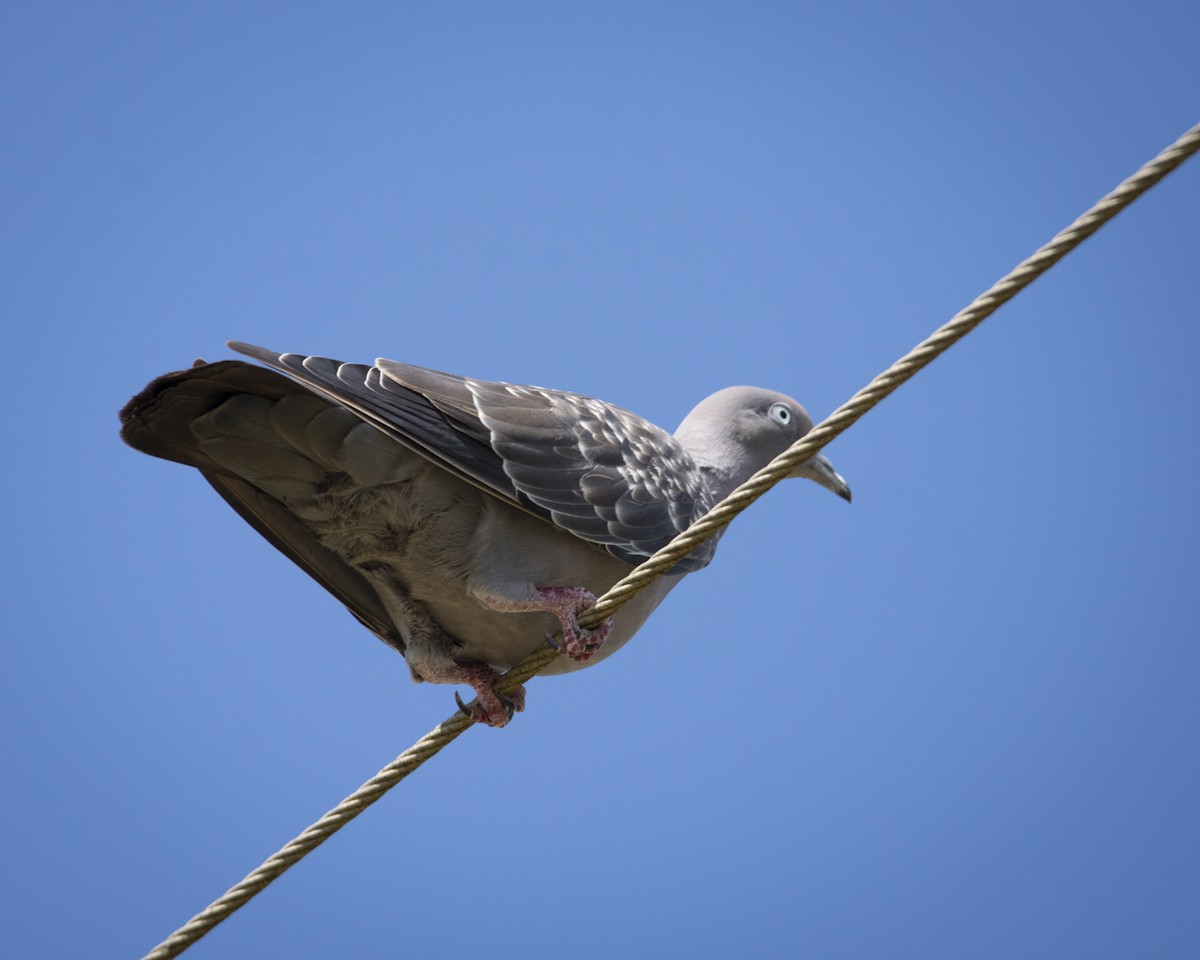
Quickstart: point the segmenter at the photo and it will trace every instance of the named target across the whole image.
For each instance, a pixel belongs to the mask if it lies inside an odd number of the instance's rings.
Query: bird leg
[[[612,628],[612,619],[606,620],[593,631],[579,625],[578,614],[595,604],[596,596],[584,587],[553,586],[534,588],[533,596],[521,600],[487,591],[476,591],[476,596],[487,606],[501,612],[546,612],[554,614],[560,621],[562,628],[562,641],[558,642],[551,638],[552,644],[563,654],[576,661],[586,661],[601,647]]]
[[[468,708],[456,692],[455,697],[461,711],[471,720],[495,727],[503,727],[511,720],[514,712],[523,711],[525,703],[525,688],[519,685],[505,696],[494,690],[494,684],[499,675],[492,667],[480,661],[455,659],[451,661],[435,662],[421,662],[419,670],[413,670],[415,680],[437,683],[469,683],[476,695],[476,703]]]
[[[455,694],[460,708],[471,720],[495,727],[503,727],[511,720],[515,712],[523,712],[525,705],[525,687],[519,684],[505,696],[494,689],[494,684],[499,674],[487,665],[476,661],[455,661],[462,670],[462,679],[471,685],[476,694],[476,704],[469,710]]]

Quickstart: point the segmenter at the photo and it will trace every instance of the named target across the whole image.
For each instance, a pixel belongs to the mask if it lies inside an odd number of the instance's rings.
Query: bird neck
[[[738,440],[733,430],[713,431],[709,422],[697,413],[703,409],[703,404],[686,418],[674,434],[676,440],[686,449],[703,476],[710,492],[718,499],[722,499],[753,473],[755,466],[748,460],[743,446]]]
[[[716,500],[722,499],[749,477],[750,473],[732,452],[718,447],[691,451],[695,462],[705,480],[705,484]],[[737,469],[740,464],[744,469]]]

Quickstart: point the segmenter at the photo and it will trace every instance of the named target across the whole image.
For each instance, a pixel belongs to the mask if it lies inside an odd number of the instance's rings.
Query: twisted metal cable
[[[405,777],[474,723],[460,712],[440,724],[401,754],[345,799],[264,861],[261,865],[145,955],[144,960],[164,960],[175,957],[248,901],[288,869],[356,817]]]
[[[1200,128],[1198,124],[1125,181],[925,340],[865,386],[804,437],[727,496],[713,510],[617,583],[578,619],[583,626],[593,629],[700,544],[726,527],[732,519],[941,354],[1155,184],[1200,149]],[[396,784],[473,724],[461,713],[455,713],[406,750],[361,787],[293,839],[242,880],[145,955],[144,960],[164,960],[175,957],[380,798]],[[496,689],[504,694],[538,673],[558,657],[557,652],[546,646],[520,662],[496,682]]]

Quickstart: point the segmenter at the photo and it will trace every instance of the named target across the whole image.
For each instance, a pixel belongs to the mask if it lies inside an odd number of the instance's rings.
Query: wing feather
[[[639,563],[693,523],[711,507],[714,499],[688,451],[671,435],[627,410],[576,394],[530,386],[482,381],[383,359],[370,366],[275,352],[232,341],[230,347],[259,361],[350,410],[386,434],[458,476],[631,564]],[[700,568],[710,560],[716,545],[711,540],[675,567],[679,574]]]

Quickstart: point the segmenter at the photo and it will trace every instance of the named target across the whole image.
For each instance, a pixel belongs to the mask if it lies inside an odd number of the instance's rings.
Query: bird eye
[[[792,413],[788,406],[782,403],[777,403],[772,405],[769,411],[769,416],[782,425],[787,425],[791,423],[792,417]]]

